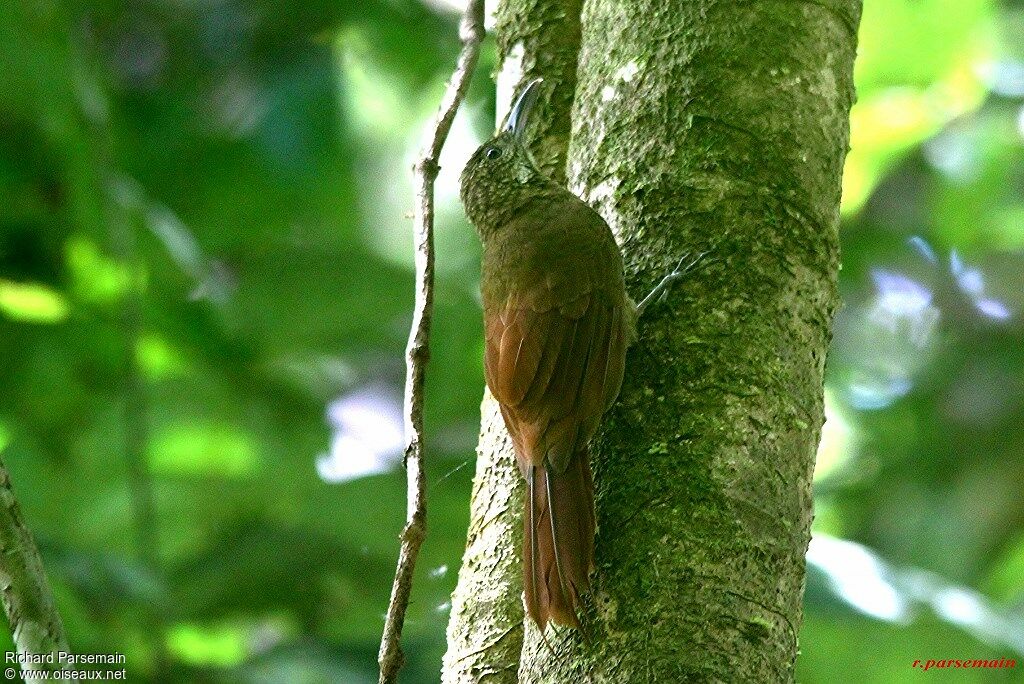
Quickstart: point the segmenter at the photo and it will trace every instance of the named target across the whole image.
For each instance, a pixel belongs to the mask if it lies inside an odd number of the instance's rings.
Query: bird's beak
[[[539,86],[543,79],[537,78],[530,82],[521,93],[512,108],[504,128],[505,132],[512,132],[517,139],[521,140],[530,112],[537,100],[539,93]]]

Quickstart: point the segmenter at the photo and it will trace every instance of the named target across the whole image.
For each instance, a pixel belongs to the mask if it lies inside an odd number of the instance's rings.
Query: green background
[[[306,1],[150,0],[128,3],[0,2],[0,451],[40,548],[75,651],[126,654],[130,680],[278,682],[375,681],[375,660],[404,513],[404,477],[398,465],[403,354],[413,300],[410,165],[458,53],[457,12],[441,0]],[[1024,661],[1024,277],[1024,4],[978,0],[868,0],[861,28],[851,150],[844,180],[840,311],[828,371],[828,417],[816,478],[816,516],[798,674],[802,682],[898,682],[922,676],[968,682],[1011,680],[1012,670],[914,671],[913,660],[1006,657]],[[493,44],[488,40],[470,96],[455,125],[438,184],[436,312],[427,398],[429,525],[407,623],[408,683],[437,681],[449,605],[464,541],[482,384],[477,242],[457,202],[457,172],[493,123]],[[146,500],[152,499],[156,524],[145,525]]]

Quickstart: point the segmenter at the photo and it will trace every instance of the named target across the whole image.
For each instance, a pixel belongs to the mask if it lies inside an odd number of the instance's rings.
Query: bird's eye
[[[495,147],[490,147],[485,151],[485,155],[487,159],[492,160],[496,159],[500,157],[502,153],[502,149]]]

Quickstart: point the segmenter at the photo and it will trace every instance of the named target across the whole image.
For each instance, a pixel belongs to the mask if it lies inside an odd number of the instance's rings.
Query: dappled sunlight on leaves
[[[202,475],[213,477],[245,478],[255,475],[260,468],[258,448],[252,436],[228,425],[195,423],[191,425],[172,425],[155,431],[152,448],[151,463],[155,472],[168,475]]]
[[[949,122],[980,107],[987,92],[982,72],[991,61],[995,40],[990,27],[993,10],[988,0],[964,0],[954,3],[937,0],[910,2],[906,0],[865,3],[861,25],[855,75],[858,99],[851,112],[851,149],[844,169],[842,212],[848,214],[860,210],[889,168],[917,145],[937,133]]]
[[[928,610],[937,617],[971,634],[983,642],[996,646],[1009,647],[1018,655],[1024,655],[1024,612],[998,610],[978,592],[949,583],[934,573],[915,568],[904,568],[890,565],[867,547],[848,541],[816,533],[810,544],[807,559],[810,567],[823,575],[827,586],[837,598],[858,611],[876,619],[905,624],[913,622],[923,610]]]
[[[69,305],[62,294],[48,286],[38,283],[21,283],[0,279],[0,312],[12,320],[29,323],[57,323],[66,319],[70,311]]]
[[[824,410],[826,420],[822,428],[822,433],[816,457],[814,477],[816,482],[827,478],[841,471],[854,455],[856,444],[856,436],[849,418],[844,413],[842,405],[836,400],[832,388],[826,387],[825,393]]]

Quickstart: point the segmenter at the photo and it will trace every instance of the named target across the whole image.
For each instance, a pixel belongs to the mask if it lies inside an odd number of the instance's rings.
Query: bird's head
[[[537,168],[525,144],[524,133],[529,113],[538,98],[540,79],[536,79],[525,88],[511,109],[506,123],[497,134],[478,148],[462,170],[460,195],[468,218],[483,238],[491,227],[521,206],[537,188],[543,187],[550,182]]]

